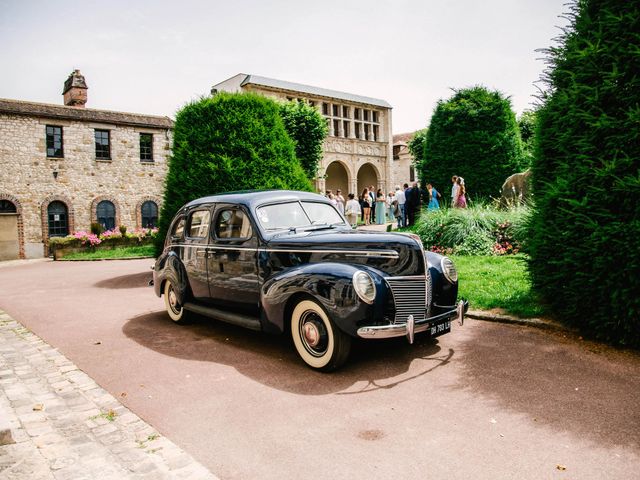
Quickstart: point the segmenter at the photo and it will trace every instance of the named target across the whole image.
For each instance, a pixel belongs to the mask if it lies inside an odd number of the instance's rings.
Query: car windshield
[[[259,207],[256,211],[258,220],[263,228],[268,231],[296,228],[303,228],[310,227],[314,225],[333,226],[346,226],[345,222],[333,206],[325,203],[305,201],[307,202],[292,202],[269,205]]]

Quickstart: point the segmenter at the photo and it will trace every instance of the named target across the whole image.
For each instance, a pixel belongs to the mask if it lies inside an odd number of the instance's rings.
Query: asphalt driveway
[[[636,479],[640,470],[640,357],[567,336],[522,327],[471,321],[436,341],[421,338],[411,347],[403,340],[358,343],[346,367],[333,374],[319,374],[304,367],[287,339],[268,336],[204,319],[185,328],[172,324],[163,311],[163,304],[148,286],[150,260],[100,262],[37,262],[0,268],[0,307],[61,351],[114,396],[224,479],[318,478],[581,479]]]

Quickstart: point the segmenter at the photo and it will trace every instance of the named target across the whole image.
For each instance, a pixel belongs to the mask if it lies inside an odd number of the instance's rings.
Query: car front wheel
[[[171,280],[166,280],[164,287],[164,299],[167,312],[170,318],[177,324],[186,324],[190,320],[190,316],[189,312],[185,311],[178,299],[174,286]]]
[[[294,344],[298,353],[308,366],[323,371],[332,371],[344,364],[348,357],[351,345],[351,337],[337,328],[324,311],[314,300],[302,300],[295,307],[291,316],[291,332]]]

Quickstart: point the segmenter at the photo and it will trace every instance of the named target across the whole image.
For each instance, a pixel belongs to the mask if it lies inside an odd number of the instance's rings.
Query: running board
[[[193,303],[185,303],[183,306],[184,309],[191,312],[245,328],[258,331],[262,330],[259,319],[254,317],[226,311],[210,306],[205,306]]]

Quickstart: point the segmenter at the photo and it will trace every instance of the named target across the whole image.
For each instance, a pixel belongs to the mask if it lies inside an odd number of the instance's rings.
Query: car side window
[[[190,215],[190,219],[188,232],[188,236],[192,238],[203,238],[207,237],[209,228],[210,218],[210,210],[197,210]]]
[[[246,214],[241,209],[223,209],[217,214],[215,225],[215,234],[217,238],[224,239],[233,239],[244,240],[250,238],[252,235],[252,229],[250,221]]]
[[[185,223],[185,219],[186,218],[182,217],[175,223],[172,232],[172,237],[181,238],[183,234],[184,230]]]

